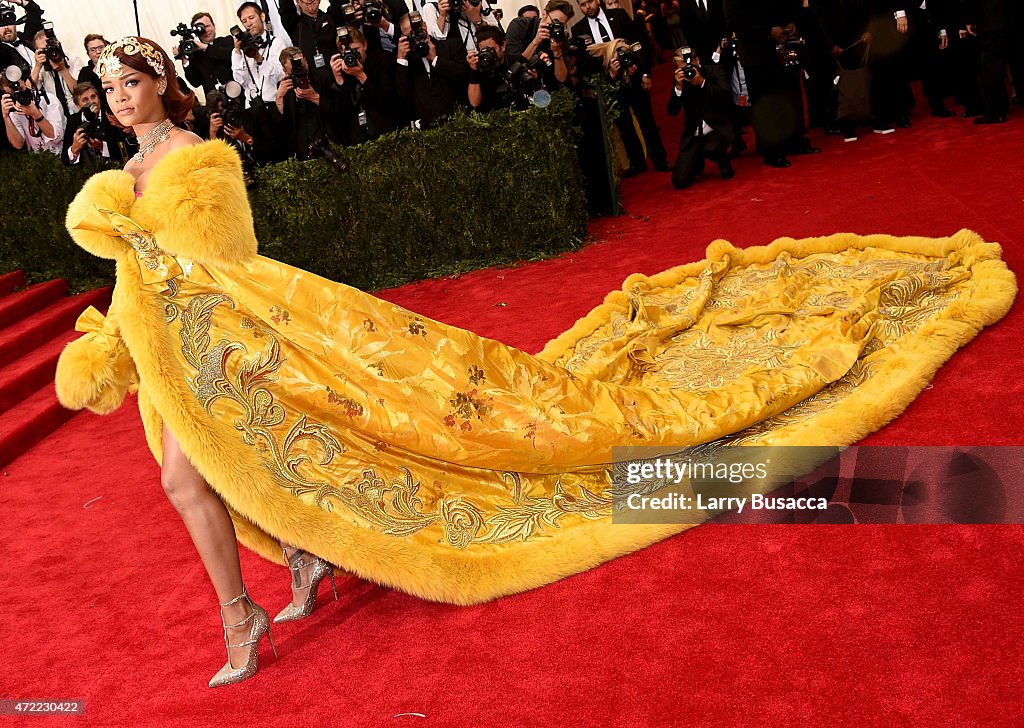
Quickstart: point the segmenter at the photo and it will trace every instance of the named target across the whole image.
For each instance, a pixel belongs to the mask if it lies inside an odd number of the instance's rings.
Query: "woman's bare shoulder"
[[[168,140],[168,150],[172,150],[184,147],[203,143],[205,140],[192,132],[179,128],[176,132],[171,135]]]

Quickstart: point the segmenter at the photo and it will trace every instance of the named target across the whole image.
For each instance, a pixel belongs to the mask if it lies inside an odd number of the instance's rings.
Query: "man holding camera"
[[[395,107],[394,70],[394,56],[379,49],[370,48],[364,35],[357,29],[339,28],[338,33],[338,45],[339,53],[333,56],[330,63],[336,85],[346,106],[343,116],[347,121],[344,131],[347,143],[353,145],[368,141],[398,128],[398,111]]]
[[[244,88],[245,108],[275,103],[278,86],[285,73],[278,59],[285,46],[266,29],[266,15],[256,2],[244,2],[238,9],[237,13],[244,31],[236,27],[232,29],[234,48],[232,52],[232,73],[234,80]]]
[[[33,84],[51,101],[56,101],[65,120],[78,110],[73,101],[73,90],[77,83],[77,77],[83,66],[79,61],[72,62],[64,52],[62,46],[53,33],[51,25],[47,23],[48,28],[38,32],[34,38],[35,61],[31,74]]]
[[[729,157],[729,147],[734,141],[732,95],[729,80],[723,67],[717,64],[702,65],[698,55],[691,47],[682,47],[676,51],[673,93],[669,97],[667,111],[673,117],[683,110],[685,122],[672,175],[672,184],[677,189],[688,188],[704,170],[706,159],[710,159],[718,165],[723,179],[729,179],[735,176]]]
[[[172,51],[173,57],[181,61],[185,71],[186,81],[195,88],[202,88],[206,94],[210,92],[218,85],[223,84],[232,79],[231,56],[234,46],[232,37],[217,37],[215,25],[211,15],[206,11],[195,13],[191,21],[191,26],[196,32],[196,38],[175,46]]]
[[[621,68],[618,60],[613,59],[611,72],[614,80],[620,81],[619,99],[623,112],[616,122],[631,165],[622,177],[628,177],[647,171],[646,154],[631,120],[630,111],[636,117],[655,171],[672,172],[653,112],[650,91],[652,84],[650,73],[650,50],[646,32],[621,8],[605,9],[598,0],[580,0],[579,4],[584,17],[572,27],[573,37],[590,36],[598,43],[620,41],[641,46],[639,52],[631,55],[632,62],[629,67]]]
[[[333,26],[339,28],[343,26],[358,30],[363,36],[370,51],[384,50],[392,54],[396,51],[399,32],[399,20],[409,12],[404,0],[353,0],[347,3],[340,0],[331,0],[327,15]]]
[[[476,30],[487,24],[498,28],[499,22],[489,5],[484,5],[484,0],[439,0],[423,5],[422,16],[430,36],[439,42],[451,38],[456,27],[467,51],[476,50]]]
[[[402,21],[403,35],[399,38],[395,71],[395,85],[397,94],[405,106],[414,128],[423,128],[432,125],[439,119],[451,115],[466,93],[464,85],[460,91],[448,79],[468,72],[464,61],[459,61],[452,57],[449,45],[444,56],[439,55],[441,48],[430,35],[420,13],[414,12],[405,16]]]
[[[30,151],[44,150],[58,155],[61,151],[61,142],[64,126],[64,118],[58,105],[40,97],[29,79],[19,75],[17,79],[12,79],[5,73],[0,79],[0,112],[3,116],[7,140],[17,150],[26,149]]]
[[[300,49],[304,58],[311,60],[315,69],[327,69],[328,59],[335,53],[335,27],[343,23],[336,23],[328,14],[320,9],[320,0],[281,0],[279,8],[282,25],[296,47]],[[334,6],[338,2],[332,2],[332,11]]]
[[[542,15],[534,17],[518,17],[509,24],[506,40],[506,51],[510,56],[523,57],[530,60],[542,52],[548,54],[553,66],[555,76],[560,83],[564,83],[569,75],[565,57],[569,24],[575,13],[573,6],[566,0],[549,0]]]
[[[724,0],[725,19],[737,34],[739,58],[744,70],[749,91],[758,150],[767,165],[779,168],[791,167],[787,154],[813,154],[822,150],[811,145],[806,135],[799,65],[785,64],[780,58],[777,48],[800,43],[801,37],[796,22],[801,4],[783,0]]]
[[[135,149],[128,149],[137,145],[136,141],[113,123],[113,116],[103,111],[98,90],[90,83],[80,83],[73,88],[73,100],[76,106],[82,110],[69,117],[63,141],[61,160],[68,165],[77,165],[83,161],[120,167],[124,165]]]
[[[278,113],[278,139],[286,139],[289,156],[305,159],[311,158],[310,146],[325,137],[335,143],[342,143],[344,138],[342,131],[344,121],[342,117],[344,106],[340,90],[333,88],[333,81],[318,90],[312,79],[317,75],[317,69],[311,65],[311,59],[304,56],[298,47],[290,47],[283,51],[279,60],[286,74],[278,86],[275,102]]]
[[[36,33],[42,29],[43,17],[43,9],[33,0],[9,0],[10,4],[0,4],[0,71],[11,65],[16,65],[22,68],[24,75],[28,76],[35,62],[33,39]],[[14,21],[23,19],[24,23],[23,31],[18,33],[18,26]],[[19,17],[18,6],[25,12],[23,18]]]

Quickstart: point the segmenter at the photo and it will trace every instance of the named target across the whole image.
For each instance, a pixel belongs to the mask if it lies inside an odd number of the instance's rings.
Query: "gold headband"
[[[124,73],[124,66],[115,51],[120,50],[127,55],[134,55],[141,54],[150,67],[162,78],[164,74],[165,68],[162,54],[156,48],[137,37],[129,36],[120,39],[106,46],[98,58],[96,71],[98,76],[119,77]]]

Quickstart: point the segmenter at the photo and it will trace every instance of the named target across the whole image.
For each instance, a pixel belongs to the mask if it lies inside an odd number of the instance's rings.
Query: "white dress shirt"
[[[54,100],[50,103],[40,98],[36,103],[41,114],[49,121],[53,128],[54,134],[52,138],[45,135],[33,136],[30,132],[30,121],[27,116],[14,111],[9,114],[10,119],[26,142],[26,148],[30,151],[44,150],[60,156],[63,144],[64,126],[63,112],[58,102]],[[38,125],[36,125],[37,133],[39,130]]]
[[[278,84],[285,75],[284,70],[279,60],[281,52],[287,47],[279,37],[271,36],[269,46],[261,50],[263,62],[258,62],[236,49],[232,53],[232,78],[244,88],[246,108],[250,108],[252,99],[261,97],[266,103],[275,104]],[[268,35],[265,31],[262,37],[266,41]]]

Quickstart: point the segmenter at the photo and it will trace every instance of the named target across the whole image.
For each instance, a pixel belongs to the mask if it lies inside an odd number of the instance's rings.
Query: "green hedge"
[[[316,273],[370,291],[433,276],[456,273],[485,266],[547,256],[577,247],[585,236],[587,220],[582,178],[577,157],[578,133],[573,122],[574,100],[568,93],[558,93],[547,109],[457,116],[441,127],[424,131],[399,131],[368,144],[337,150],[350,167],[343,175],[321,160],[306,162],[290,161],[257,170],[258,185],[250,194],[261,253]],[[22,267],[31,281],[65,278],[76,291],[112,282],[113,264],[81,251],[63,229],[66,209],[90,171],[66,168],[51,154],[0,154],[4,193],[0,213],[0,273]]]

